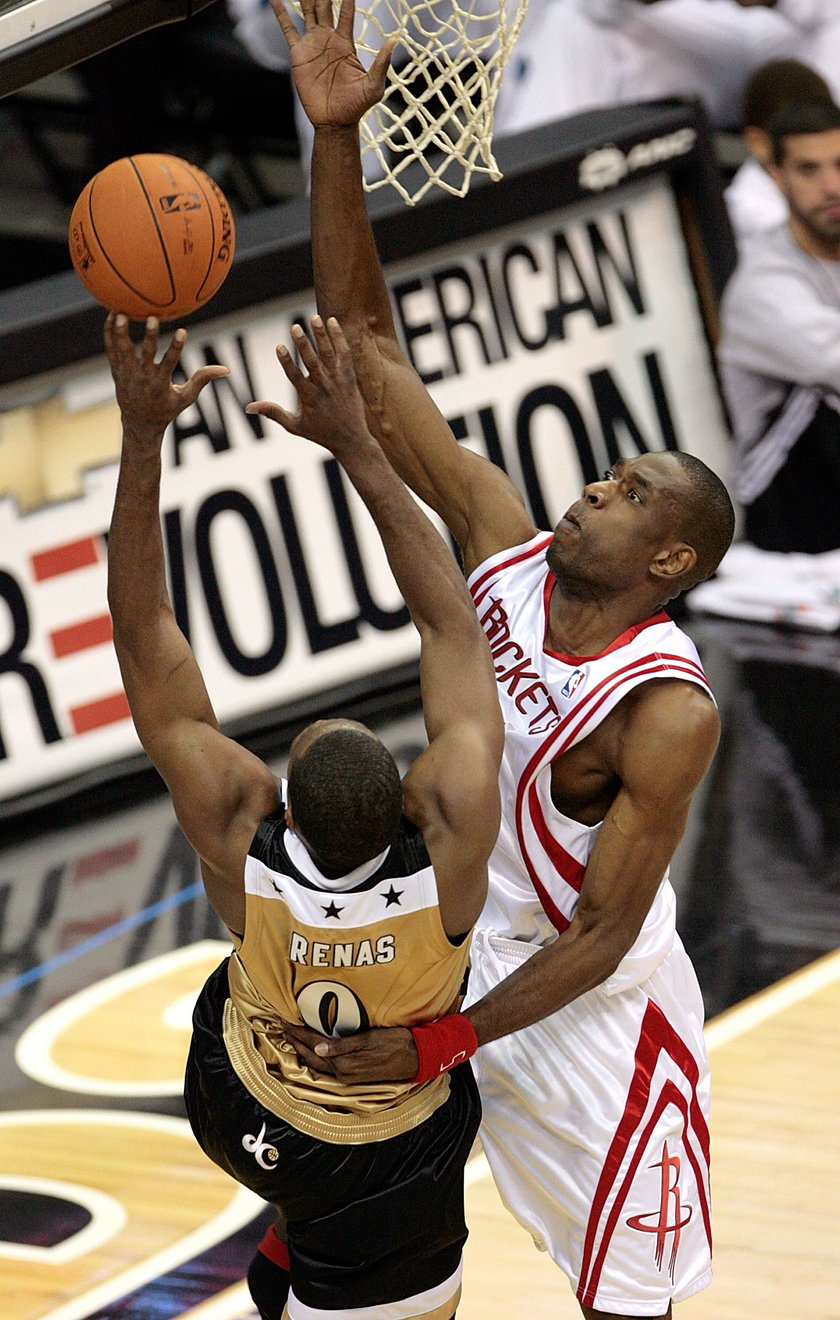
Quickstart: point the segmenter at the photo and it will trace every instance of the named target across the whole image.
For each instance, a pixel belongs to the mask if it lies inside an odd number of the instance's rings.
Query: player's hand
[[[387,71],[395,44],[393,40],[386,42],[375,58],[370,70],[366,70],[357,57],[353,35],[355,9],[354,0],[343,0],[337,21],[333,22],[332,0],[300,0],[305,32],[301,34],[282,0],[269,0],[289,46],[293,79],[303,107],[312,124],[317,127],[335,127],[357,124],[372,106],[383,98]]]
[[[300,1061],[314,1071],[331,1074],[347,1082],[360,1083],[384,1081],[404,1081],[413,1079],[418,1070],[419,1060],[412,1033],[406,1028],[379,1028],[340,1038],[327,1037],[302,1025],[283,1022],[283,1035],[295,1050]]]
[[[145,441],[159,446],[166,428],[181,412],[192,404],[209,381],[229,374],[229,368],[219,365],[210,365],[200,368],[183,384],[173,384],[172,376],[179,363],[187,333],[184,329],[176,330],[160,361],[156,360],[159,336],[159,322],[153,317],[146,321],[143,339],[137,349],[130,336],[128,318],[121,314],[109,313],[104,326],[104,342],[113,377],[125,435],[131,441]]]
[[[294,361],[287,347],[281,343],[276,351],[281,367],[298,396],[298,408],[295,414],[270,401],[256,401],[246,406],[246,412],[267,416],[293,434],[305,437],[323,446],[343,462],[359,454],[365,445],[377,446],[368,428],[362,397],[357,384],[351,353],[338,321],[332,317],[325,323],[317,314],[310,321],[315,342],[314,349],[300,325],[291,326],[291,336],[305,373]]]

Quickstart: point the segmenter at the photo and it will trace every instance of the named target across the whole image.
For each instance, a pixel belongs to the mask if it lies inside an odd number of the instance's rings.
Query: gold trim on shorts
[[[450,1080],[448,1074],[441,1075],[387,1109],[375,1114],[338,1113],[294,1098],[283,1084],[269,1072],[265,1060],[255,1046],[250,1024],[238,1011],[232,999],[228,998],[224,1006],[223,1031],[225,1045],[234,1071],[252,1095],[271,1112],[305,1134],[335,1144],[365,1144],[394,1137],[414,1128],[431,1116],[449,1098]]]

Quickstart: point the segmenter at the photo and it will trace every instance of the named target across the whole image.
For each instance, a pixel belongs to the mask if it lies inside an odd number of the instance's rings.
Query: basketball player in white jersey
[[[694,646],[662,610],[667,601],[712,573],[733,536],[733,510],[722,484],[699,459],[671,452],[623,460],[585,490],[553,532],[537,532],[517,492],[503,472],[458,444],[399,345],[365,207],[359,160],[357,121],[380,94],[388,51],[367,74],[352,55],[352,7],[345,2],[335,28],[328,0],[303,0],[304,31],[272,0],[289,45],[298,93],[316,129],[312,168],[312,242],[319,310],[339,316],[348,336],[371,423],[401,476],[442,516],[462,548],[473,598],[491,646],[507,734],[501,777],[503,827],[491,863],[489,897],[473,944],[470,1019],[482,1048],[476,1061],[483,1106],[482,1142],[504,1201],[569,1276],[585,1317],[670,1317],[671,1304],[702,1288],[710,1279],[708,1084],[700,990],[675,928],[668,863],[684,829],[692,795],[710,763],[719,737],[719,718]],[[411,1076],[417,1063],[410,1033],[395,1030],[332,1043],[290,1027],[302,1057],[346,1077]]]
[[[487,894],[487,862],[499,825],[498,773],[504,734],[488,646],[453,555],[394,472],[368,429],[348,347],[336,322],[313,318],[314,349],[299,326],[292,331],[303,372],[282,345],[277,356],[300,401],[295,415],[269,402],[248,405],[332,452],[372,513],[394,574],[421,638],[421,688],[429,745],[402,781],[390,753],[366,727],[345,719],[321,720],[305,729],[292,744],[287,782],[279,782],[263,762],[221,733],[192,650],[175,621],[166,586],[159,515],[160,451],[165,428],[224,367],[203,367],[183,387],[171,383],[186,333],[179,330],[157,363],[158,323],[150,321],[136,353],[124,317],[108,317],[105,338],[123,421],[122,458],[109,542],[109,594],[117,655],[137,732],[170,791],[180,825],[199,856],[207,897],[231,933],[234,952],[209,979],[196,1004],[185,1094],[188,1115],[200,1144],[217,1164],[277,1208],[286,1240],[269,1228],[248,1275],[251,1292],[264,1320],[322,1320],[351,1313],[355,1320],[450,1320],[457,1306],[464,1239],[463,1171],[479,1122],[479,1099],[467,1057],[476,1044],[473,1030],[459,1014],[471,929]],[[311,1073],[277,1033],[288,1018],[344,1034],[368,1025],[408,1024],[417,1038],[421,1061],[410,1079],[366,1085]],[[427,1050],[424,1022],[440,1019]]]

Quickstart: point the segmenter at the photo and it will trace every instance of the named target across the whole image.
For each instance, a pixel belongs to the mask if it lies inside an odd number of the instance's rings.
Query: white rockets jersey
[[[471,574],[468,585],[490,645],[506,727],[505,748],[500,775],[502,826],[490,864],[490,892],[478,925],[511,939],[546,945],[568,927],[576,908],[585,871],[600,825],[586,826],[561,814],[552,803],[550,764],[591,733],[631,690],[647,680],[671,677],[693,682],[712,696],[693,643],[663,611],[626,631],[599,655],[588,657],[563,656],[545,647],[549,600],[555,580],[544,559],[552,534],[542,533],[526,543],[491,556]],[[626,958],[646,957],[673,939],[675,900],[666,872],[641,934]]]

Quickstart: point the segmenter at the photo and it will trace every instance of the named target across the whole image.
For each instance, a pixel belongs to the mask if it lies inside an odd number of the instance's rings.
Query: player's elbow
[[[613,911],[608,907],[590,903],[580,903],[572,924],[576,937],[587,951],[587,962],[591,969],[590,979],[592,986],[600,984],[615,972],[637,938],[641,927],[641,922],[630,918],[628,913]]]

